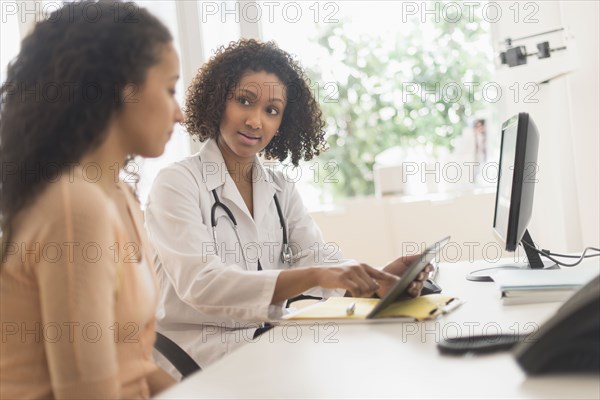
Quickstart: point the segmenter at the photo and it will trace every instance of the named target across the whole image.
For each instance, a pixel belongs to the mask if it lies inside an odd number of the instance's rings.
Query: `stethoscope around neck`
[[[239,234],[237,220],[229,208],[225,204],[221,202],[216,192],[216,189],[212,189],[212,193],[215,201],[211,208],[211,222],[213,239],[215,246],[215,250],[218,256],[218,243],[216,230],[217,222],[216,213],[218,208],[220,208],[227,214],[240,246],[242,246],[242,242]],[[292,264],[293,255],[288,241],[286,225],[282,210],[276,194],[273,197],[275,203],[282,231],[283,235],[283,243],[280,257],[282,262],[291,266]],[[248,264],[244,252],[242,247],[241,252],[247,266]],[[263,270],[258,261],[258,269]]]

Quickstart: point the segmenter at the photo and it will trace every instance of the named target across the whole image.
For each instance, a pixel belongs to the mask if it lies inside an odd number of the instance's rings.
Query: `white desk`
[[[499,329],[506,333],[530,331],[552,315],[561,303],[547,303],[504,306],[499,299],[499,292],[493,283],[471,282],[464,279],[465,273],[486,266],[481,264],[458,263],[442,265],[437,279],[446,294],[458,296],[467,302],[441,319],[424,323],[394,323],[335,325],[277,327],[257,340],[242,347],[230,355],[158,396],[162,399],[208,398],[407,398],[480,399],[485,398],[600,399],[600,379],[597,374],[526,377],[511,355],[507,352],[469,357],[440,355],[436,347],[438,339],[487,329],[490,335]]]

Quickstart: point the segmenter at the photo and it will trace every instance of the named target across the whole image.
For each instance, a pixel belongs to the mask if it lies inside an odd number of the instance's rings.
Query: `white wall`
[[[527,65],[510,68],[503,66],[499,69],[498,77],[505,93],[510,94],[509,86],[517,83],[522,89],[528,82],[535,82],[539,91],[527,102],[522,95],[517,101],[511,96],[503,96],[500,115],[502,120],[519,112],[529,112],[540,130],[541,140],[538,158],[539,170],[539,181],[536,187],[533,218],[530,227],[533,238],[545,248],[556,250],[579,251],[586,245],[598,245],[600,241],[600,198],[599,194],[600,174],[598,159],[600,146],[599,139],[599,69],[598,65],[599,45],[599,3],[594,1],[540,1],[536,2],[520,2],[521,15],[516,23],[513,19],[514,2],[501,3],[504,15],[510,16],[492,25],[492,38],[497,53],[504,48],[498,44],[508,37],[514,38],[531,35],[563,27],[566,31],[532,38],[514,44],[527,46],[528,53],[536,51],[535,44],[546,40],[550,41],[551,48],[566,44],[568,51],[556,52],[548,59],[538,60],[535,56],[529,57]],[[571,71],[545,83],[538,83],[556,74],[549,71]],[[531,15],[537,22],[525,21],[525,15]],[[533,4],[540,8],[526,7]]]
[[[581,234],[584,245],[592,244],[596,246],[600,243],[600,128],[600,69],[599,65],[600,33],[599,25],[600,3],[596,1],[561,1],[562,18],[565,24],[569,26],[577,41],[580,62],[578,69],[567,77],[568,98],[571,105],[569,109],[572,132],[572,141],[575,171],[575,184],[577,191],[577,202],[580,213]]]
[[[431,195],[419,200],[396,197],[350,199],[339,204],[336,210],[310,213],[321,228],[326,241],[334,243],[340,247],[345,257],[352,258],[376,266],[381,266],[403,254],[415,254],[419,247],[422,251],[425,246],[446,236],[451,235],[451,245],[446,247],[443,257],[447,261],[487,259],[493,261],[510,255],[504,252],[493,234],[492,223],[495,198],[495,191],[487,191],[441,195]]]

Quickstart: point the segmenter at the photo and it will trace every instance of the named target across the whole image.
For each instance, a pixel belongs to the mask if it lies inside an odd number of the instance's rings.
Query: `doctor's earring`
[[[278,130],[280,129],[276,130],[275,135],[277,135],[281,132]]]

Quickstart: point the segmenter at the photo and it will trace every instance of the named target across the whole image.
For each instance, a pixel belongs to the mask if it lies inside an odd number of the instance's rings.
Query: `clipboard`
[[[438,294],[434,294],[413,298],[405,299],[406,292],[410,284],[435,258],[451,238],[448,236],[430,246],[409,266],[404,274],[382,299],[362,298],[334,297],[283,317],[284,320],[323,320],[323,319],[340,321],[353,320],[371,320],[393,318],[397,322],[399,317],[412,321],[421,321],[434,318],[447,312],[461,304],[460,300],[454,297]],[[351,307],[352,313],[346,312]]]
[[[417,277],[419,273],[423,271],[430,262],[434,260],[441,250],[450,240],[450,235],[426,248],[419,258],[412,263],[407,269],[405,273],[371,311],[367,317],[368,318],[375,318],[381,315],[378,315],[395,302],[401,299],[405,294],[411,282]]]
[[[463,303],[459,298],[440,294],[432,294],[398,301],[393,303],[380,312],[374,317],[369,316],[379,303],[380,299],[341,297],[331,297],[324,301],[311,305],[291,314],[285,315],[282,319],[286,321],[292,321],[296,323],[322,321],[332,321],[344,323],[371,322],[417,322],[435,319],[455,309]],[[347,310],[350,305],[354,305],[354,312],[348,316]]]

